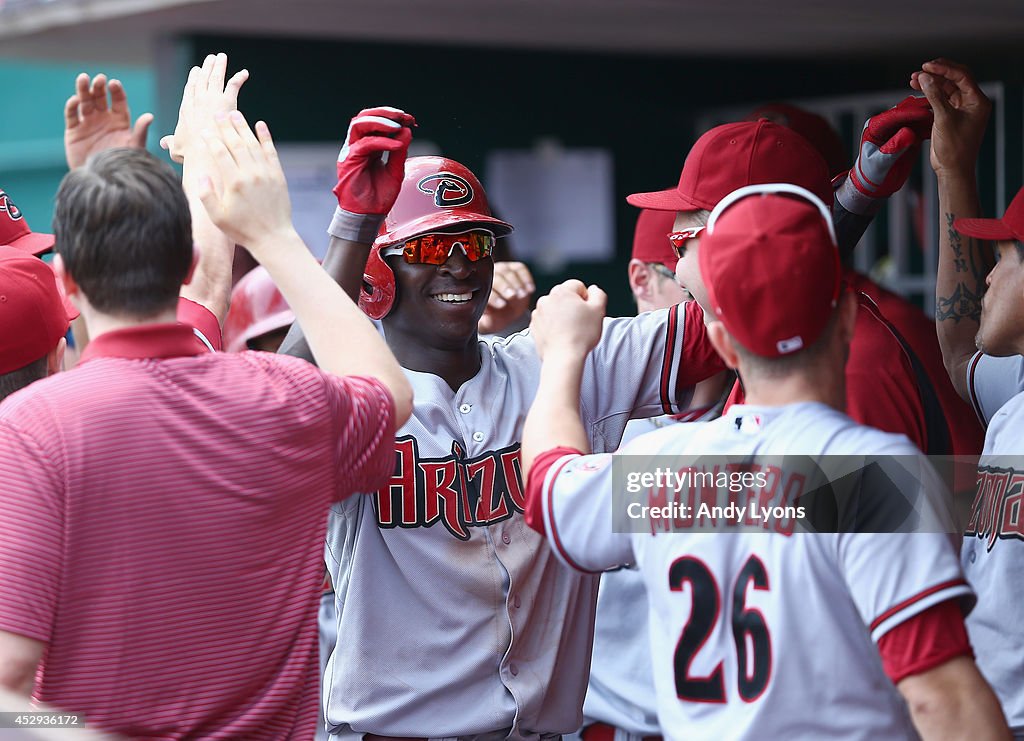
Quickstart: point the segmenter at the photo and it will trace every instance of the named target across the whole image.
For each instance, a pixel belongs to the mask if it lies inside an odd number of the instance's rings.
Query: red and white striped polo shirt
[[[78,368],[33,384],[0,404],[0,629],[48,643],[34,693],[39,700],[83,715],[96,726],[139,738],[311,738],[317,717],[318,693],[316,613],[323,570],[322,550],[328,505],[354,491],[373,491],[385,483],[394,463],[394,406],[386,387],[373,379],[333,377],[298,359],[262,353],[201,354],[191,328],[181,325],[154,325],[102,334],[90,343]]]
[[[179,297],[176,312],[177,323],[189,326],[193,333],[193,341],[200,351],[219,352],[223,350],[223,338],[220,324],[216,316],[204,305],[183,297]]]

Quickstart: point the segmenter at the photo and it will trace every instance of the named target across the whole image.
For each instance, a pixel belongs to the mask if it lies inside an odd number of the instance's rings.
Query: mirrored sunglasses
[[[401,254],[406,263],[415,263],[440,265],[445,263],[457,247],[461,249],[468,260],[474,262],[492,255],[495,239],[493,233],[485,230],[475,230],[457,234],[432,233],[411,238],[402,245],[395,245],[384,250],[382,254],[386,256],[390,255]]]
[[[667,235],[668,239],[677,258],[681,259],[685,253],[687,241],[696,237],[707,227],[704,226],[695,226],[672,232]]]

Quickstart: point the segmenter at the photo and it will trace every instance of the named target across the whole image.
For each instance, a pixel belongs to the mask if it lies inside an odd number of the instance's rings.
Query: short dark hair
[[[1020,262],[1024,263],[1024,242],[1020,241],[1016,239],[1014,243],[1018,258]]]
[[[747,368],[753,370],[758,376],[766,378],[783,378],[804,367],[812,365],[820,361],[829,345],[832,336],[837,330],[839,310],[833,310],[828,322],[819,337],[810,345],[790,354],[770,358],[757,355],[733,338],[735,350]]]
[[[149,318],[173,306],[191,265],[193,252],[190,214],[187,201],[178,178],[171,169],[143,149],[116,148],[100,152],[90,158],[83,167],[71,171],[64,178],[57,194],[54,219],[55,249],[61,255],[68,272],[94,307],[103,313],[136,318]]]
[[[0,375],[0,402],[10,395],[47,376],[48,372],[48,354],[24,367]]]

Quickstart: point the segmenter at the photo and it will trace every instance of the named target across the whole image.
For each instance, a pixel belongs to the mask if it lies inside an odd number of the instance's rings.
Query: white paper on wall
[[[599,149],[565,149],[551,142],[542,142],[532,150],[495,150],[487,156],[485,185],[492,208],[497,210],[501,218],[513,224],[514,257],[534,263],[540,267],[555,270],[568,261],[607,261],[614,257],[614,211],[613,158],[610,151]]]

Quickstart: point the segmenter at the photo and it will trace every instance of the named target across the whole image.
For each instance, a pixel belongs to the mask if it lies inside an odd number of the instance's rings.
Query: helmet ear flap
[[[396,290],[396,285],[393,271],[387,264],[380,255],[381,246],[374,245],[368,256],[363,276],[363,284],[360,290],[359,307],[369,318],[377,320],[381,319],[387,315],[393,306]]]

